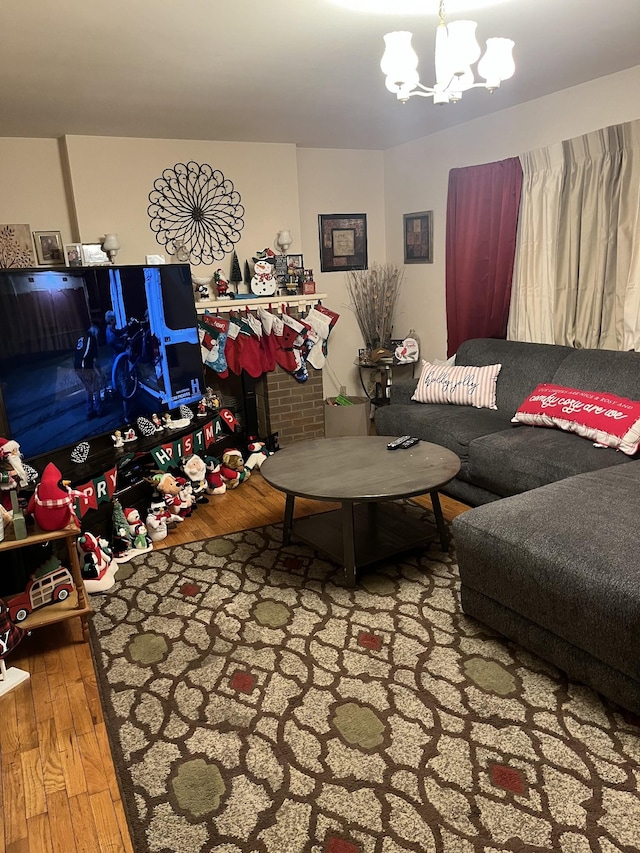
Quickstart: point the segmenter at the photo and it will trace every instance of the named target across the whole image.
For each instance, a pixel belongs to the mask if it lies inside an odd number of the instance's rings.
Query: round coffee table
[[[265,480],[277,489],[286,493],[283,533],[283,545],[288,545],[293,534],[345,567],[347,584],[354,587],[357,568],[426,544],[433,538],[433,529],[410,517],[393,501],[429,493],[443,550],[448,550],[448,537],[437,492],[459,472],[460,461],[456,454],[436,444],[421,441],[410,449],[389,451],[386,445],[394,438],[389,436],[360,436],[322,439],[298,443],[279,451],[264,461],[260,470]],[[342,503],[340,509],[293,521],[295,497]]]

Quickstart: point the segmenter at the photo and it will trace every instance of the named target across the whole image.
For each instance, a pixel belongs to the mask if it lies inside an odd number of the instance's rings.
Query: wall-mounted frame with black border
[[[425,263],[433,263],[433,211],[422,211],[403,215],[403,232],[404,264]]]
[[[367,229],[366,214],[319,214],[319,242],[321,266],[321,272],[360,270],[367,270]]]

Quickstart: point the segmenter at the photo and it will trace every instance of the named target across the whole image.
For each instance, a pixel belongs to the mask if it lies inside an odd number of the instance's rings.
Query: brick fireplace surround
[[[254,380],[245,374],[241,377],[231,374],[223,380],[205,366],[205,383],[220,395],[222,403],[235,411],[243,428],[249,434],[254,433],[264,440],[277,433],[279,446],[284,447],[303,440],[324,438],[324,404],[322,380],[322,371],[313,368],[307,363],[309,379],[301,384],[291,375],[278,366],[273,372],[266,373]]]
[[[259,431],[261,438],[277,432],[280,448],[297,442],[324,437],[324,404],[322,378],[322,371],[313,368],[307,363],[308,380],[301,383],[277,365],[275,371],[264,374],[256,381],[255,386]]]

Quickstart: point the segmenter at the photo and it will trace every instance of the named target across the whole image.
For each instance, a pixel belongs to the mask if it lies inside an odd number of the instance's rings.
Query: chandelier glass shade
[[[514,76],[515,68],[512,53],[514,42],[506,38],[488,38],[484,55],[480,60],[481,50],[475,35],[477,23],[469,20],[454,21],[446,25],[444,19],[444,3],[441,1],[435,43],[435,67],[436,81],[433,87],[427,87],[420,83],[418,68],[418,57],[411,44],[412,33],[405,31],[390,32],[384,36],[385,49],[380,65],[385,77],[386,88],[396,96],[399,101],[406,102],[411,96],[433,97],[435,103],[442,104],[455,102],[461,99],[463,92],[472,88],[485,88],[490,91],[499,87],[502,81]],[[472,66],[477,63],[477,73],[485,82],[476,82]]]

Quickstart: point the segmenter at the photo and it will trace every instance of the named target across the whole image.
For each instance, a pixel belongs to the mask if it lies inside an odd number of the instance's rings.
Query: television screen
[[[203,373],[189,265],[148,266],[106,267],[56,269],[0,270],[0,384],[3,406],[3,435],[18,440],[25,458],[31,460],[85,440],[133,425],[138,417],[164,412],[200,400],[204,390]]]

